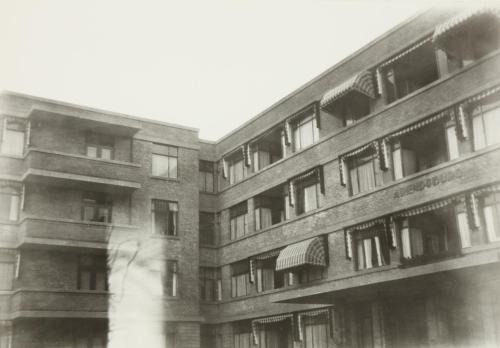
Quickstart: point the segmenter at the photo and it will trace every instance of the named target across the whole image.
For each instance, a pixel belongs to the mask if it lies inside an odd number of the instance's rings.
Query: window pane
[[[317,199],[317,186],[318,185],[314,184],[304,188],[304,212],[306,212],[318,208]]]
[[[112,149],[110,148],[103,148],[105,147],[101,148],[101,157],[102,159],[106,159],[111,160],[112,158]]]
[[[470,235],[467,217],[466,213],[458,213],[457,215],[458,227],[461,240],[461,244],[463,248],[470,247],[471,245]]]
[[[2,142],[2,153],[7,154],[16,155],[20,156],[23,155],[24,145],[24,132],[20,132],[11,130],[7,130],[3,133],[5,137]]]
[[[364,192],[369,190],[375,187],[375,177],[374,172],[373,163],[374,162],[370,161],[364,164],[363,164],[358,167],[359,183],[359,188],[360,192]]]
[[[11,195],[10,198],[10,205],[9,220],[13,221],[17,221],[19,216],[19,196],[15,195]]]
[[[168,177],[173,178],[177,178],[177,158],[173,157],[169,157],[168,159],[169,165],[168,163],[169,168],[169,172]]]
[[[487,145],[491,145],[495,144],[500,143],[500,108],[496,108],[483,113],[483,116],[485,125]]]
[[[403,178],[403,169],[402,165],[401,148],[398,148],[392,152],[393,161],[394,175],[395,180],[397,180]]]
[[[500,240],[500,231],[497,231],[495,224],[494,207],[492,206],[487,206],[485,207],[484,208],[484,215],[488,240],[491,242]]]
[[[157,176],[169,177],[168,176],[169,172],[168,169],[168,158],[169,157],[160,155],[154,154],[152,156],[152,175]]]
[[[454,126],[446,128],[446,133],[448,145],[448,149],[449,159],[452,160],[459,157],[458,142],[457,143],[456,130]]]
[[[92,145],[87,145],[86,150],[86,155],[89,157],[97,158],[97,147]]]
[[[313,129],[312,118],[311,120],[300,126],[301,147],[302,148],[303,148],[310,145],[314,143],[313,134]]]
[[[478,150],[484,148],[486,145],[486,141],[484,131],[482,116],[478,115],[474,117],[473,118],[473,128],[474,146],[474,150]]]
[[[154,212],[153,215],[154,229],[154,233],[159,234],[166,234],[167,228],[167,212]]]
[[[372,239],[364,239],[363,242],[364,252],[364,256],[367,270],[368,269],[373,267],[372,256]]]

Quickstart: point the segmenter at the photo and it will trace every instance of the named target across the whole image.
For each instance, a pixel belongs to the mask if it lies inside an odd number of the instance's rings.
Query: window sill
[[[181,181],[177,178],[171,178],[167,177],[159,176],[150,175],[150,178],[153,179],[162,180],[164,181],[177,182],[177,183]]]
[[[58,151],[47,150],[34,147],[30,147],[26,152],[23,157],[26,158],[30,152],[37,152],[50,154],[68,157],[78,158],[97,162],[109,164],[113,164],[140,168],[142,166],[137,163],[127,162],[125,161],[105,159],[78,154],[67,153]]]

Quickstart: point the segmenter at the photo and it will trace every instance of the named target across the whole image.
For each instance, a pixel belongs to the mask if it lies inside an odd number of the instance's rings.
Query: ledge
[[[26,158],[31,152],[35,152],[49,154],[57,155],[67,157],[83,159],[100,163],[113,164],[124,166],[127,166],[140,168],[141,166],[140,164],[131,162],[115,160],[110,160],[98,158],[91,157],[79,154],[75,154],[56,151],[33,147],[29,147],[22,158]]]

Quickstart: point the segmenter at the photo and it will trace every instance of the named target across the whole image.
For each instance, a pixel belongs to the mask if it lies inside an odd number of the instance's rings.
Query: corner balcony
[[[45,246],[68,247],[93,248],[105,249],[109,248],[109,244],[118,242],[133,238],[137,235],[138,227],[129,225],[119,225],[94,222],[59,219],[50,219],[34,217],[27,217],[20,224],[18,246],[45,245]]]
[[[44,317],[79,318],[107,318],[108,302],[109,294],[105,292],[89,291],[51,290],[52,291],[40,290],[18,290],[11,295],[10,316],[12,319],[34,317],[40,318]]]
[[[140,180],[140,165],[134,163],[97,159],[79,155],[69,154],[32,148],[27,153],[25,159],[25,171],[22,177],[24,182],[50,184],[54,185],[85,189],[93,188],[99,191],[120,190],[134,190],[141,187]]]

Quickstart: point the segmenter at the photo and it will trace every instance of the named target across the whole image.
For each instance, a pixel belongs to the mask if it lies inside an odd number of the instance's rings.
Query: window
[[[315,178],[302,181],[296,182],[297,188],[297,215],[319,208],[319,199],[320,185]]]
[[[238,157],[230,159],[228,161],[229,178],[230,184],[233,184],[242,180],[247,176],[247,167],[245,166],[243,158],[239,155]]]
[[[271,323],[267,323],[263,325],[260,325],[259,332],[259,348],[288,348],[293,346],[292,327],[290,320],[286,320],[281,322]]]
[[[212,246],[216,245],[215,224],[215,214],[213,213],[199,212],[199,243],[202,245],[208,245]]]
[[[19,195],[6,193],[0,193],[0,221],[17,221],[19,217]]]
[[[164,200],[152,199],[152,229],[154,234],[160,235],[177,236],[178,234],[178,203]]]
[[[200,296],[201,300],[210,301],[218,301],[222,300],[222,287],[221,272],[220,268],[206,267],[200,267],[199,273],[200,289]]]
[[[87,290],[106,291],[108,290],[107,277],[107,269],[106,258],[105,256],[87,255],[80,255],[78,263],[78,279],[77,288],[81,290]]]
[[[213,162],[199,160],[199,187],[200,191],[205,192],[215,192],[215,184],[214,177],[215,166]]]
[[[438,79],[438,75],[436,58],[434,48],[431,42],[429,41],[405,55],[395,61],[381,70],[387,103],[390,103],[411,93]]]
[[[243,236],[248,233],[247,216],[247,202],[245,201],[235,206],[230,208],[230,238],[231,240],[239,238]]]
[[[256,275],[257,291],[260,292],[284,287],[285,283],[285,272],[275,272],[276,264],[276,258],[270,258],[272,259],[260,260],[256,260],[255,263]]]
[[[153,144],[152,151],[152,175],[155,176],[168,178],[172,178],[174,179],[178,177],[178,148],[176,147],[158,144]]]
[[[488,146],[500,143],[500,104],[498,101],[500,96],[496,95],[496,101],[497,102],[478,106],[474,111],[472,119],[473,136],[474,150],[476,151],[485,147]]]
[[[357,265],[358,270],[373,268],[388,264],[388,255],[387,244],[385,239],[383,230],[373,229],[357,232],[355,236],[355,246]]]
[[[283,157],[282,153],[281,128],[277,128],[269,133],[262,136],[255,142],[251,145],[252,157],[252,162],[253,172],[256,172],[277,161]]]
[[[261,230],[285,220],[285,213],[284,208],[288,202],[284,199],[282,186],[277,188],[266,192],[269,195],[261,195],[254,198],[255,214],[255,230]]]
[[[210,325],[202,324],[200,327],[200,338],[201,346],[205,348],[221,348],[222,346],[220,341],[219,341],[221,337],[217,333],[216,325]]]
[[[109,223],[112,221],[112,202],[110,201],[105,193],[95,192],[87,192],[83,194],[83,198],[82,221],[102,222]]]
[[[234,348],[251,348],[254,346],[252,337],[251,328],[251,323],[246,321],[245,322],[241,322],[233,324],[233,338]]]
[[[382,184],[382,180],[381,173],[377,170],[376,157],[373,152],[362,157],[353,157],[347,165],[349,170],[349,176],[351,192],[352,195],[368,191]]]
[[[98,134],[87,134],[86,141],[86,154],[88,157],[99,158],[103,159],[110,160],[114,159],[114,137],[110,135]]]
[[[0,290],[12,290],[13,284],[14,274],[15,268],[15,264],[10,262],[0,262]]]
[[[311,114],[296,121],[293,125],[293,141],[294,151],[297,151],[306,147],[318,141],[319,139],[319,130],[317,126],[317,121],[315,115]]]
[[[2,138],[1,150],[3,154],[22,156],[24,152],[25,138],[25,130],[26,126],[23,121],[17,121],[10,119],[5,118],[4,121],[3,137]]]
[[[484,219],[486,232],[487,233],[488,241],[493,242],[500,241],[500,193],[495,193],[484,197],[483,206]]]
[[[249,272],[249,263],[246,261],[242,261],[231,265],[231,297],[238,297],[247,295],[250,291]]]
[[[305,266],[298,267],[291,271],[287,273],[285,277],[288,285],[304,284],[307,283],[322,279],[324,278],[324,267],[319,266],[307,265],[303,265]]]
[[[311,317],[307,316],[304,319],[304,348],[323,348],[328,347],[328,322],[327,317],[323,316],[315,316]]]
[[[178,262],[173,260],[166,260],[166,269],[163,275],[164,292],[167,296],[176,297],[178,296]]]
[[[466,248],[472,246],[470,232],[467,214],[465,204],[460,204],[455,207],[456,219],[456,223],[460,237],[461,245],[462,248]]]

